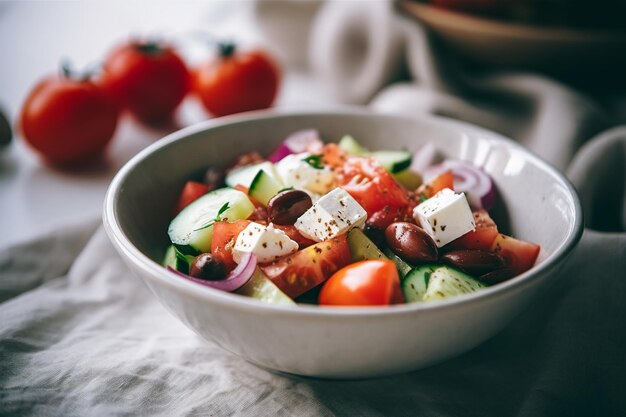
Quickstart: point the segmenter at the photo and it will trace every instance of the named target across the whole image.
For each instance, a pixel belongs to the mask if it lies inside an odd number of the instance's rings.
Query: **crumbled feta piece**
[[[319,194],[325,194],[334,188],[335,184],[335,176],[332,170],[327,167],[319,169],[314,167],[303,159],[312,156],[307,152],[303,153],[288,155],[276,164],[276,168],[285,185],[311,192]]]
[[[233,248],[233,258],[238,264],[244,253],[251,253],[255,254],[259,263],[265,263],[273,261],[283,256],[296,252],[299,245],[281,230],[275,228],[272,224],[266,226],[253,222],[239,233]]]
[[[322,197],[310,208],[298,218],[295,224],[296,229],[304,236],[310,239],[318,242],[330,239],[346,232],[354,227],[360,227],[364,224],[367,217],[367,213],[351,195],[341,188],[336,188]]]
[[[442,247],[446,244],[470,231],[476,230],[472,212],[466,199],[465,194],[461,193],[458,194],[448,188],[440,191],[432,197],[415,207],[413,213],[414,218],[421,226],[433,239],[438,247]]]

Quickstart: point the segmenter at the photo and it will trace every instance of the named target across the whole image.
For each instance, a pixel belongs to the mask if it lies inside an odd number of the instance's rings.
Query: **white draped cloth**
[[[392,377],[371,380],[329,381],[275,374],[256,367],[198,337],[169,314],[116,254],[96,219],[0,251],[0,416],[53,416],[225,416],[290,416],[613,416],[626,414],[626,181],[626,128],[624,114],[607,111],[604,103],[560,82],[537,74],[518,72],[466,73],[448,66],[428,31],[398,15],[386,5],[368,1],[357,8],[338,3],[311,8],[310,52],[319,62],[311,69],[342,101],[367,103],[377,110],[402,114],[431,113],[461,119],[496,130],[524,144],[567,174],[579,192],[587,226],[581,241],[552,287],[499,334],[474,350],[436,366]],[[356,24],[360,33],[383,45],[370,71],[354,86],[358,73],[344,79],[349,62],[333,58]],[[409,70],[410,80],[399,81],[397,69],[404,65]],[[365,39],[363,48],[380,48]]]

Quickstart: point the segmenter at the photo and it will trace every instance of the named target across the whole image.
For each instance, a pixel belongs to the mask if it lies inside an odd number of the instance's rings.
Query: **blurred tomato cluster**
[[[210,115],[215,117],[270,107],[276,98],[281,79],[280,70],[275,60],[267,52],[259,50],[239,51],[233,43],[217,43],[217,58],[209,60],[192,69],[173,45],[164,41],[146,40],[129,40],[114,48],[105,58],[99,71],[75,72],[65,63],[58,74],[44,77],[31,90],[25,100],[20,115],[19,128],[25,141],[49,163],[55,166],[72,166],[86,163],[99,156],[113,137],[121,114],[128,113],[141,124],[156,128],[171,126],[176,110],[187,97],[196,96]]]

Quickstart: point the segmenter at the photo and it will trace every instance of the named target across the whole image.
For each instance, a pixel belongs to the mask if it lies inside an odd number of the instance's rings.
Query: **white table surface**
[[[25,97],[36,81],[45,75],[57,71],[61,58],[68,57],[79,68],[103,59],[111,47],[133,35],[159,34],[176,39],[188,39],[192,31],[201,30],[238,40],[245,45],[263,44],[253,22],[250,1],[111,1],[69,1],[0,1],[0,106],[14,125]],[[76,174],[50,169],[26,146],[15,131],[12,145],[0,152],[0,248],[32,238],[41,233],[99,216],[105,192],[110,180],[122,165],[138,151],[158,139],[164,133],[145,129],[126,116],[121,121],[108,150],[105,164]],[[280,107],[317,108],[333,103],[330,97],[306,72],[297,72],[284,68],[284,80],[276,105]],[[208,118],[195,100],[187,100],[180,109],[179,117],[184,125]],[[183,51],[190,64],[206,57],[193,48]]]

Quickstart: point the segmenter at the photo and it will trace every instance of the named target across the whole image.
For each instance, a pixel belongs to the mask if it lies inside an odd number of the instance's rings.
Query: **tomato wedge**
[[[430,198],[443,189],[448,188],[454,191],[454,176],[451,170],[449,170],[442,173],[436,177],[432,179],[429,183],[423,184],[418,188],[417,192],[419,196],[423,196],[425,198]]]
[[[335,143],[330,143],[325,145],[322,150],[322,160],[325,166],[328,166],[334,169],[341,169],[348,158],[348,153],[342,149]]]
[[[500,233],[493,242],[491,249],[504,259],[506,265],[512,269],[515,275],[520,274],[530,269],[535,263],[540,251],[540,246],[535,244],[517,239]]]
[[[181,211],[188,205],[196,199],[210,191],[210,186],[206,184],[194,181],[187,181],[181,192],[177,201],[175,210],[175,214],[177,214]]]
[[[285,293],[293,299],[315,287],[326,280],[336,271],[349,264],[352,260],[346,236],[341,235],[335,238],[322,242],[317,243],[269,264],[259,266],[261,270]]]
[[[482,209],[473,212],[474,221],[477,229],[469,232],[448,244],[445,248],[454,249],[470,249],[491,250],[494,241],[498,235],[498,229],[496,224],[487,211]]]
[[[390,173],[376,161],[372,158],[353,157],[349,157],[344,164],[338,179],[339,184],[345,190],[366,210],[368,217],[381,210],[387,207],[404,207],[410,204],[408,194],[404,188],[398,184]]]
[[[213,234],[211,244],[211,254],[217,259],[221,260],[225,265],[229,272],[237,266],[233,259],[232,250],[235,244],[236,239],[240,232],[248,226],[252,222],[249,220],[238,220],[233,222],[223,221],[216,222],[213,227]]]

